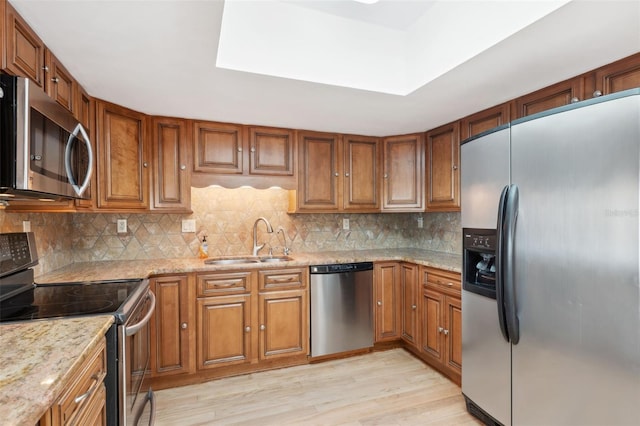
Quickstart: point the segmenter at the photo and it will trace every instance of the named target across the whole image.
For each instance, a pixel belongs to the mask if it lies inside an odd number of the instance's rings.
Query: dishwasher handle
[[[365,271],[369,270],[373,270],[373,262],[360,262],[356,263],[327,264],[323,265],[310,265],[310,274],[328,274],[345,273]]]

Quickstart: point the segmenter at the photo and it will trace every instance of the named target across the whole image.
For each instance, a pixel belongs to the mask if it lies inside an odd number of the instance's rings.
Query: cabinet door
[[[375,305],[374,309],[375,315],[375,341],[378,342],[398,339],[400,335],[400,325],[401,321],[400,308],[400,289],[399,264],[395,262],[378,263],[374,265],[374,295]]]
[[[197,363],[198,369],[205,369],[228,365],[247,363],[251,362],[253,355],[251,348],[251,318],[250,295],[240,295],[238,296],[223,296],[197,299]]]
[[[418,326],[419,315],[418,308],[420,297],[418,292],[419,286],[419,269],[417,265],[406,263],[401,263],[400,268],[401,302],[402,310],[402,339],[409,344],[418,348],[419,327]]]
[[[48,70],[48,74],[45,82],[45,86],[47,94],[62,106],[73,113],[75,113],[76,104],[75,99],[76,92],[75,87],[76,83],[73,77],[50,50],[46,50],[45,63]]]
[[[422,134],[413,134],[415,135],[396,136],[384,139],[383,144],[384,167],[383,172],[383,210],[400,211],[422,211],[424,206],[424,139]]]
[[[426,149],[427,153],[426,158],[427,163],[426,170],[427,177],[426,206],[426,211],[460,211],[460,194],[459,147],[459,123],[455,122],[435,129],[427,133]]]
[[[462,141],[486,131],[505,124],[509,123],[510,119],[510,115],[511,103],[505,103],[482,111],[461,119],[460,123],[460,138]]]
[[[308,132],[300,132],[298,136],[299,162],[299,182],[297,198],[297,209],[301,211],[338,211],[340,195],[339,190],[339,136],[335,134]]]
[[[378,211],[380,207],[380,181],[381,147],[379,139],[370,137],[348,135],[343,138],[343,166],[343,178],[344,184],[342,208],[346,211]]]
[[[287,176],[293,176],[295,164],[294,157],[295,149],[294,131],[289,129],[284,129],[264,127],[251,127],[249,130],[249,144],[250,148],[249,165],[249,175]]]
[[[0,0],[0,23],[3,25],[0,25],[0,69],[6,69],[6,62],[7,40],[6,29],[8,26],[8,22],[6,8],[7,10],[7,4],[6,0]]]
[[[263,360],[281,357],[308,354],[308,306],[306,290],[289,291],[261,293],[259,297],[259,334],[259,343],[260,359]]]
[[[147,209],[149,205],[148,170],[148,156],[145,142],[146,120],[143,114],[112,104],[102,101],[97,101],[97,138],[96,142],[98,155],[98,207],[102,208],[125,209]]]
[[[186,275],[153,278],[150,282],[150,287],[156,298],[156,310],[150,321],[151,333],[151,359],[150,366],[152,377],[193,372],[192,349],[192,337],[195,326],[192,318],[188,279]]]
[[[152,209],[157,210],[190,211],[190,149],[191,143],[186,120],[167,118],[154,118],[153,123],[152,147],[153,169],[153,197]]]
[[[640,53],[638,53],[606,66],[600,68],[595,71],[595,87],[593,92],[597,91],[604,95],[633,88],[640,87]],[[589,96],[597,96],[599,93],[588,93]]]
[[[555,84],[516,99],[515,103],[516,111],[512,119],[526,116],[557,107],[563,106],[584,99],[584,79],[578,77]]]
[[[244,129],[241,125],[211,122],[194,122],[194,171],[199,172],[222,174],[243,174],[243,154],[245,142]]]
[[[446,355],[444,361],[447,367],[459,375],[461,374],[462,354],[461,341],[462,319],[460,298],[445,296],[445,304],[444,331],[446,342]]]
[[[421,344],[422,352],[432,358],[441,363],[443,359],[443,337],[444,327],[441,322],[442,314],[443,297],[440,293],[427,289],[423,289],[421,310],[422,314],[421,329]]]
[[[43,42],[18,14],[12,6],[7,1],[6,6],[6,68],[16,75],[27,77],[43,89],[45,89],[45,46]]]

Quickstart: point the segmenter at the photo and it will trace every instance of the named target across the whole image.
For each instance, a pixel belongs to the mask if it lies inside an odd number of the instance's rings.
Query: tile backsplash
[[[13,232],[22,230],[22,220],[29,220],[37,238],[40,261],[36,274],[47,272],[74,262],[101,260],[132,259],[185,258],[196,257],[202,236],[207,235],[210,256],[248,254],[252,252],[254,223],[258,217],[264,217],[273,225],[274,233],[268,234],[264,223],[258,223],[258,243],[268,243],[259,254],[267,254],[270,246],[274,253],[282,253],[282,233],[274,232],[281,227],[286,235],[286,245],[292,249],[292,253],[358,249],[416,247],[451,253],[460,254],[462,241],[459,213],[334,214],[287,214],[288,202],[288,190],[270,189],[208,187],[204,188],[192,188],[192,214],[180,214],[36,213],[0,213],[0,232]],[[181,233],[182,219],[196,219],[196,233]],[[116,233],[117,219],[127,219],[127,233]],[[349,230],[342,229],[343,218],[349,218]],[[423,217],[424,228],[418,228],[418,217]]]

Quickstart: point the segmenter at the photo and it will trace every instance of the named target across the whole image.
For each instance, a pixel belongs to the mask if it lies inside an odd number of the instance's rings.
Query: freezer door
[[[640,424],[640,329],[639,254],[640,96],[634,95],[569,110],[529,121],[512,124],[512,182],[519,187],[519,206],[515,236],[515,296],[520,328],[520,342],[512,347],[513,425],[589,425]]]
[[[496,300],[463,290],[462,297],[462,390],[466,397],[470,399],[487,414],[506,425],[511,423],[511,369],[510,344],[504,340],[500,330]],[[469,228],[496,229],[498,206],[501,192],[504,186],[509,184],[509,153],[510,137],[509,128],[506,127],[463,144],[461,148],[461,185],[462,227]]]
[[[464,143],[461,148],[461,220],[463,228],[472,228],[495,229],[497,222],[497,212],[500,195],[504,186],[509,184],[510,173],[509,168],[509,156],[510,134],[508,125],[497,130]]]

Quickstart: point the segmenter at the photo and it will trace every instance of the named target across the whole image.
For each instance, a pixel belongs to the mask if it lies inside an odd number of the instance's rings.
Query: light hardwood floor
[[[338,360],[222,379],[201,384],[156,391],[157,409],[156,425],[222,425],[233,424],[256,425],[481,425],[466,412],[462,395],[459,387],[402,349],[395,349]]]

